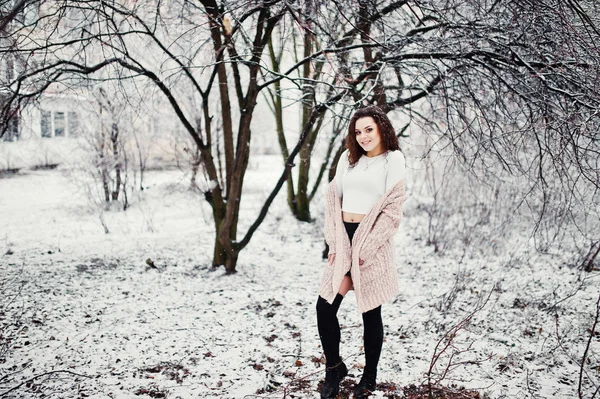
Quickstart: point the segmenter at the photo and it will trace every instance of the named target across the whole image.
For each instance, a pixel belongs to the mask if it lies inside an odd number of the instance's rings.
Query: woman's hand
[[[329,253],[328,256],[328,263],[330,266],[334,266],[333,265],[335,261],[335,253]]]

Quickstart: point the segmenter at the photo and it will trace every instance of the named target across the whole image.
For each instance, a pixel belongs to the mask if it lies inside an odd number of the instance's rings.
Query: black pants
[[[317,313],[318,330],[326,360],[327,367],[333,367],[341,361],[339,350],[341,335],[337,314],[343,298],[339,292],[331,305],[326,300],[319,296],[316,307]],[[383,341],[383,325],[381,315],[381,306],[376,308],[362,314],[364,330],[364,347],[366,360],[364,374],[376,375],[378,362],[380,357]],[[355,223],[343,222],[351,242],[359,223]]]
[[[344,221],[343,223],[350,240],[351,243],[353,238],[353,237],[360,223],[356,222],[346,222]]]
[[[350,222],[345,222],[344,220],[344,226],[348,235],[351,244],[355,233],[360,223]],[[346,273],[347,276],[351,276],[351,272],[350,271]]]

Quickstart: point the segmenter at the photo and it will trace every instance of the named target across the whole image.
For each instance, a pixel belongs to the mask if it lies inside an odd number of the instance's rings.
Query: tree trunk
[[[286,162],[289,156],[283,123],[283,107],[281,93],[281,82],[278,81],[274,84],[275,88],[275,95],[270,94],[273,105],[273,112],[275,117],[277,137],[284,163]],[[288,206],[294,215],[296,216],[295,197],[295,192],[292,172],[287,177],[286,183],[287,187],[287,198]],[[272,41],[273,40],[269,40],[269,53],[273,69],[276,73],[280,73],[280,62],[281,58],[276,56]]]
[[[213,251],[213,255],[212,268],[215,269],[221,265],[225,265],[226,263],[227,256],[225,248],[221,242],[219,238],[220,228],[221,222],[217,227],[217,220],[215,220],[215,241]]]
[[[99,154],[99,159],[103,189],[104,192],[105,202],[109,203],[111,198],[110,193],[110,178],[107,165],[105,150],[106,142],[104,128],[105,127],[101,126],[101,138],[100,145],[98,150]]]
[[[311,138],[314,132],[311,128],[308,139],[300,150],[300,160],[298,176],[298,187],[295,205],[295,214],[298,220],[307,222],[311,222],[310,209],[310,205],[308,189],[310,166],[313,144]],[[302,127],[306,126],[310,117],[314,100],[314,91],[311,85],[305,83],[302,88],[303,93],[302,112]],[[312,39],[310,34],[307,30],[304,35],[304,58],[308,57],[312,51]],[[304,64],[302,73],[304,79],[310,78],[311,72],[311,63]],[[307,6],[311,3],[307,1]]]
[[[215,255],[219,255],[219,262],[224,258],[224,263],[227,274],[235,273],[236,264],[240,248],[236,245],[237,233],[237,226],[239,218],[239,211],[241,200],[243,181],[248,164],[251,133],[250,126],[258,92],[258,87],[250,85],[246,103],[241,115],[238,136],[237,151],[234,170],[231,176],[231,180],[223,220],[217,232],[217,239],[220,245],[215,245]],[[217,264],[215,259],[213,265]]]
[[[237,151],[234,168],[229,185],[230,192],[228,192],[224,221],[222,225],[220,235],[222,244],[225,246],[228,258],[233,252],[233,243],[236,239],[237,225],[239,218],[239,210],[241,201],[243,181],[247,167],[249,156],[250,132],[250,125],[255,102],[252,99],[242,114],[240,120],[240,128],[238,135]]]
[[[238,260],[239,250],[234,249],[229,254],[228,252],[227,257],[225,262],[225,266],[226,274],[233,274],[237,272],[236,270],[237,260]]]
[[[224,223],[226,211],[226,203],[223,199],[221,190],[217,178],[217,171],[213,159],[210,155],[210,149],[205,147],[206,148],[201,149],[201,153],[207,173],[213,185],[209,191],[205,192],[205,199],[210,204],[212,209],[215,232],[215,239],[213,253],[212,268],[215,269],[219,266],[226,264],[227,255],[226,248],[221,239],[221,232]]]
[[[210,30],[216,55],[218,85],[221,104],[221,115],[223,126],[223,136],[225,156],[225,182],[226,186],[225,189],[226,197],[229,197],[231,177],[234,167],[233,125],[232,119],[230,98],[228,88],[228,82],[226,66],[223,60],[225,47],[222,41],[219,22],[222,16],[215,1],[211,0],[204,3],[210,18]]]
[[[236,242],[237,229],[244,176],[247,170],[249,157],[251,134],[251,123],[260,90],[257,78],[260,68],[260,57],[277,22],[275,18],[269,19],[269,14],[266,9],[262,9],[258,18],[252,56],[249,62],[249,82],[245,98],[239,102],[241,106],[234,167],[231,175],[231,179],[227,181],[228,187],[224,219],[218,232],[217,236],[225,250],[225,266],[227,274],[235,273],[236,264],[239,253],[243,247]]]
[[[117,201],[119,196],[122,183],[121,180],[121,164],[119,159],[118,142],[119,131],[117,123],[112,123],[111,141],[113,148],[113,157],[115,173],[116,175],[115,180],[114,189],[112,193],[112,201]]]
[[[322,113],[317,122],[316,126],[310,128],[307,139],[300,151],[300,160],[298,180],[298,190],[296,198],[296,216],[298,220],[309,222],[311,221],[310,210],[310,203],[312,198],[312,194],[309,189],[309,179],[312,153],[316,140],[324,119],[324,113]],[[303,126],[306,126],[309,122],[311,110],[311,107],[305,107],[306,112],[303,118],[304,122]]]
[[[144,191],[143,183],[145,166],[144,157],[139,139],[137,135],[138,134],[134,134],[136,145],[138,152],[139,176],[139,187],[140,191]],[[134,186],[135,184],[135,173],[134,175]]]
[[[215,239],[213,251],[213,257],[212,268],[215,269],[224,264],[227,274],[231,274],[236,272],[235,268],[239,252],[240,251],[231,244],[236,240],[230,235],[235,234],[235,229],[230,228],[228,229],[224,228],[224,216],[219,220],[215,219]],[[224,239],[223,237],[229,237]]]
[[[308,143],[300,150],[300,160],[298,176],[298,188],[295,205],[295,214],[297,219],[301,221],[309,222],[311,221],[310,210],[310,202],[308,198],[308,189],[311,155],[311,148]]]
[[[285,139],[285,136],[283,124],[283,113],[282,102],[280,96],[276,96],[276,126],[278,139],[280,146],[282,154],[283,160],[285,162],[289,156],[289,152],[287,148],[287,143]],[[287,193],[287,199],[288,205],[293,214],[296,214],[295,205],[295,196],[294,181],[292,173],[290,173],[286,181]]]
[[[122,150],[122,159],[121,168],[123,172],[123,177],[121,185],[123,202],[122,200],[123,206],[122,208],[124,212],[129,208],[127,192],[128,177],[129,179],[128,170],[129,172],[128,166],[128,162],[127,153],[123,147]]]
[[[102,158],[102,164],[101,169],[102,167],[102,173],[101,171],[103,187],[104,191],[105,201],[107,204],[110,203],[111,196],[109,184],[109,174],[106,168],[106,166],[104,162],[104,158],[102,155],[101,160]]]

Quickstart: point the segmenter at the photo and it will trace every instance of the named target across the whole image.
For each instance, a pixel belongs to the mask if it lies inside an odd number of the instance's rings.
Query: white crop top
[[[357,214],[367,214],[379,199],[383,196],[397,183],[405,178],[405,158],[401,151],[389,151],[374,157],[362,156],[353,168],[349,166],[347,149],[341,156],[337,166],[335,177],[338,195],[342,200],[342,211]]]

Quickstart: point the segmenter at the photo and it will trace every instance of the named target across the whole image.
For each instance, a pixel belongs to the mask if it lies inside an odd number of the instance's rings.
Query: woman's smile
[[[355,124],[355,130],[356,140],[369,157],[377,156],[383,152],[383,148],[379,131],[378,125],[372,117],[364,117],[357,120]]]

